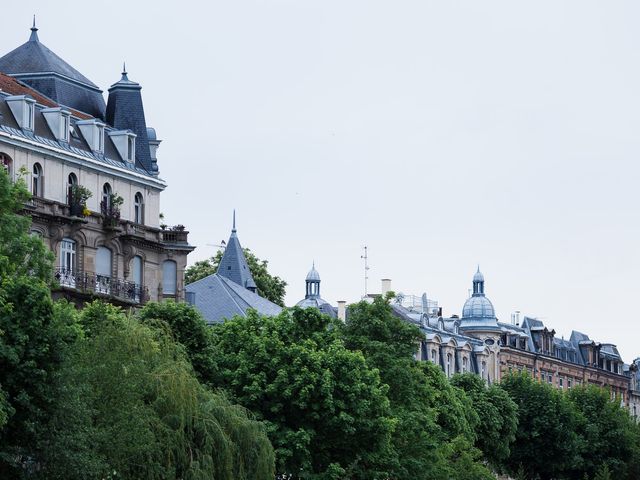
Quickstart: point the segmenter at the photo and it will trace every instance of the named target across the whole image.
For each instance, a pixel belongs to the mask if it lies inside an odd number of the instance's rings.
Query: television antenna
[[[364,254],[360,256],[362,257],[360,258],[364,260],[364,297],[367,297],[368,293],[368,272],[370,268],[368,264],[368,247],[364,245]]]

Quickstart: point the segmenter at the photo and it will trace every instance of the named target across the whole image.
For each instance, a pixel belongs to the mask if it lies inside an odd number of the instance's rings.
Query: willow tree
[[[167,478],[232,480],[245,479],[272,479],[274,475],[274,453],[262,425],[252,419],[244,408],[230,403],[224,396],[211,392],[198,382],[181,346],[175,343],[166,328],[142,324],[111,305],[92,303],[81,312],[80,321],[86,336],[79,344],[76,353],[66,366],[65,373],[67,397],[52,420],[51,448],[46,459],[46,478],[56,479],[91,478],[163,479]]]

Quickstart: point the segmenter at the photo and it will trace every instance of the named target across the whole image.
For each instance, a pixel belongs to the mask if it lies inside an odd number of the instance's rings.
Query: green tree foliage
[[[96,302],[81,311],[80,321],[86,333],[64,369],[65,386],[63,399],[50,422],[50,448],[44,454],[44,479],[116,478],[135,479],[268,479],[273,478],[274,459],[273,451],[262,425],[250,419],[244,409],[233,405],[222,396],[205,389],[196,379],[181,347],[173,341],[167,330],[140,323],[113,306]]]
[[[390,476],[397,479],[476,479],[493,478],[481,462],[481,452],[472,446],[475,439],[475,429],[480,420],[474,410],[470,400],[463,391],[452,387],[439,367],[428,362],[416,361],[414,356],[422,336],[419,329],[394,315],[386,299],[378,298],[372,303],[363,302],[351,306],[346,324],[341,330],[347,348],[362,352],[370,365],[379,370],[382,381],[389,386],[389,396],[396,427],[393,432],[391,458],[387,459]]]
[[[594,480],[611,480],[614,478],[621,478],[623,477],[618,477],[612,476],[611,472],[607,464],[604,464],[600,467],[599,467],[594,477],[593,476]]]
[[[213,376],[215,367],[215,352],[212,346],[211,337],[211,331],[197,309],[185,303],[176,303],[172,301],[167,301],[160,303],[148,303],[136,316],[144,323],[162,328],[158,322],[165,322],[169,328],[175,340],[185,347],[186,353],[199,379],[205,382]]]
[[[450,381],[453,385],[464,390],[472,401],[473,407],[479,418],[479,423],[476,430],[477,435],[476,446],[483,452],[486,459],[496,471],[502,472],[504,463],[508,460],[517,430],[517,406],[504,390],[495,385],[487,386],[483,379],[477,375],[467,373],[455,375]]]
[[[10,182],[4,170],[0,169],[0,427],[0,478],[20,478],[24,471],[33,468],[39,451],[43,446],[43,424],[54,409],[59,396],[56,387],[56,375],[70,343],[74,341],[73,334],[55,313],[47,283],[51,277],[51,256],[38,238],[29,235],[30,219],[18,215],[29,196],[23,181]]]
[[[244,247],[243,251],[246,258],[248,267],[256,284],[258,294],[276,304],[284,307],[285,288],[287,284],[284,280],[277,276],[271,275],[268,271],[268,261],[257,258],[250,249]],[[185,284],[189,284],[217,272],[223,253],[222,251],[218,251],[216,255],[207,260],[199,261],[187,268],[185,274]]]
[[[581,440],[576,432],[579,419],[573,406],[562,392],[545,383],[538,382],[525,373],[508,375],[500,385],[509,395],[518,407],[518,428],[516,434],[516,447],[511,449],[511,454],[505,465],[509,473],[516,474],[522,465],[530,478],[538,478],[542,480],[565,478],[580,465],[583,460],[581,456]]]
[[[31,221],[29,217],[17,214],[24,209],[25,204],[31,198],[23,178],[19,177],[15,183],[10,180],[4,169],[0,169],[0,278],[11,277],[28,277],[49,283],[51,279],[53,257],[38,237],[29,235]]]
[[[246,318],[237,317],[213,328],[213,337],[218,359],[219,370],[211,382],[228,390],[234,400],[253,411],[268,426],[269,436],[276,450],[278,479],[364,479],[389,478],[384,472],[377,470],[379,459],[387,456],[392,421],[389,417],[389,403],[376,371],[368,367],[362,355],[345,348],[339,337],[337,322],[313,309],[302,310],[297,308],[274,317],[264,317],[252,311]]]
[[[577,432],[582,438],[582,460],[571,478],[580,479],[585,474],[590,477],[602,478],[595,474],[605,475],[604,470],[613,478],[620,479],[632,479],[639,478],[640,458],[638,450],[640,446],[640,439],[638,427],[625,408],[621,406],[619,397],[612,399],[608,390],[591,385],[575,387],[567,393],[579,416]]]

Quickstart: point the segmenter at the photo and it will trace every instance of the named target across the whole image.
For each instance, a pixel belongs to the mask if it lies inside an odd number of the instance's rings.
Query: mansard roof
[[[57,102],[69,107],[82,111],[92,116],[103,119],[105,110],[105,102],[100,89],[86,77],[39,41],[37,30],[34,23],[31,35],[28,41],[0,58],[0,72],[19,78]]]
[[[64,142],[56,139],[44,120],[41,111],[45,108],[61,107],[62,105],[21,81],[7,75],[0,73],[0,134],[4,133],[9,138],[21,141],[28,141],[47,149],[53,149],[57,152],[64,152],[68,154],[92,161],[126,170],[149,177],[151,176],[147,170],[121,157],[108,134],[113,128],[107,125],[105,127],[104,144],[104,153],[92,152],[75,123],[80,120],[91,120],[91,116],[73,109],[68,109],[71,114],[71,124],[77,135],[70,135],[69,142]],[[33,131],[23,130],[16,122],[4,99],[14,95],[31,97],[36,100]],[[164,189],[165,183],[156,177],[155,185]]]

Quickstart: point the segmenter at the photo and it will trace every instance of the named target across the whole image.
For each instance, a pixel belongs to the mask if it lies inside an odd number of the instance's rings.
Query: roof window
[[[60,107],[56,108],[51,108],[43,109],[42,113],[48,125],[56,139],[59,141],[69,143],[70,123],[70,112]]]
[[[89,119],[89,120],[76,121],[76,125],[80,130],[85,140],[93,152],[104,154],[104,132],[105,124],[96,119]]]
[[[25,95],[19,95],[15,96],[10,96],[5,99],[16,121],[21,129],[30,131],[34,131],[35,100],[29,96]]]
[[[118,131],[112,131],[108,133],[121,158],[128,163],[135,163],[135,145],[136,135],[129,130],[120,130]]]

